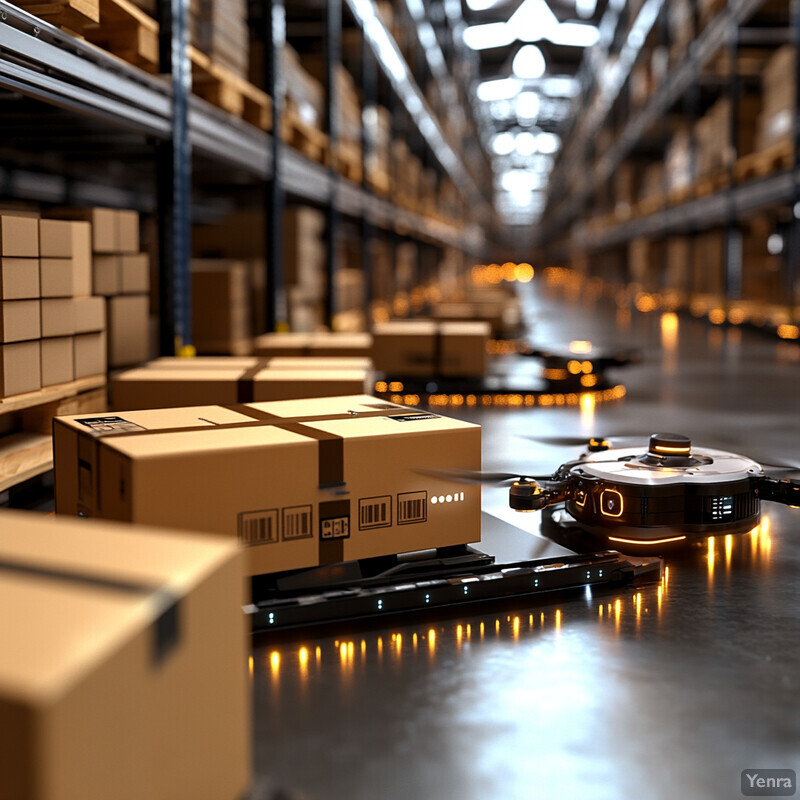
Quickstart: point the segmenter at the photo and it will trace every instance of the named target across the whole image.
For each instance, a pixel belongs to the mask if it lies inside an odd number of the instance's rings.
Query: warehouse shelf
[[[0,437],[0,493],[45,473],[53,468],[53,459],[52,436],[44,434],[24,432]]]
[[[601,155],[591,170],[586,168],[586,159],[589,145],[600,128],[607,121],[613,102],[602,103],[602,112],[592,117],[579,141],[578,153],[572,152],[573,147],[568,140],[552,180],[569,192],[569,197],[551,209],[546,217],[548,234],[553,234],[563,230],[579,216],[588,198],[609,180],[614,172],[642,138],[645,132],[659,121],[690,87],[699,72],[723,46],[729,44],[733,31],[751,17],[765,0],[740,0],[725,5],[700,33],[683,59],[671,70],[658,90],[641,109],[631,114],[607,151]],[[661,7],[662,0],[648,0],[639,15],[646,13],[651,2]],[[630,72],[625,72],[621,76],[620,87]],[[635,58],[626,65],[628,71],[635,62]],[[559,175],[562,169],[566,170],[565,174]]]
[[[106,375],[98,375],[79,379],[74,381],[44,388],[37,391],[0,399],[0,416],[56,402],[88,391],[105,387]]]

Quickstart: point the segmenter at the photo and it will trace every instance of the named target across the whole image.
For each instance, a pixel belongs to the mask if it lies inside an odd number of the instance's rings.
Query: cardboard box
[[[113,296],[121,293],[121,256],[114,254],[99,254],[94,256],[92,263],[92,294],[102,296]]]
[[[39,260],[34,258],[0,257],[0,300],[31,299],[38,298],[40,294]]]
[[[74,335],[76,326],[75,319],[76,304],[72,298],[50,298],[41,300],[41,337],[48,338]]]
[[[436,346],[438,331],[437,323],[425,320],[396,320],[377,324],[373,328],[373,359],[377,370],[388,375],[409,376],[429,376],[434,374],[436,362]]]
[[[492,328],[488,322],[444,322],[439,325],[440,342],[438,347],[439,359],[439,374],[448,377],[481,377],[485,374],[487,362],[487,345]]]
[[[75,334],[102,331],[106,330],[106,300],[102,297],[78,297],[73,300],[73,305],[75,316]]]
[[[118,252],[123,253],[137,253],[140,249],[139,220],[139,216],[138,212],[131,210],[117,210],[115,214],[116,220],[116,239]]]
[[[253,354],[259,356],[325,356],[338,357],[342,356],[369,357],[372,351],[372,335],[368,333],[269,333],[256,337],[253,348]]]
[[[80,297],[85,297],[92,294],[92,232],[91,223],[84,221],[70,221],[72,233],[72,251],[74,282],[74,295]]]
[[[257,361],[253,367],[231,369],[224,366],[194,367],[182,365],[171,368],[164,366],[146,366],[113,375],[110,383],[111,407],[119,409],[144,409],[281,400],[369,393],[374,385],[372,369],[339,367],[334,369],[306,370],[296,368],[276,369],[264,361]]]
[[[75,282],[74,263],[72,258],[59,258],[41,257],[40,262],[40,285],[42,297],[72,297],[75,292]]]
[[[31,258],[36,258],[40,255],[39,250],[39,222],[36,217],[28,216],[24,217],[2,214],[0,218],[0,256]]]
[[[40,362],[41,356],[39,340],[0,345],[0,397],[7,397],[35,391],[41,388],[41,375]]]
[[[241,800],[250,784],[252,748],[245,620],[242,610],[242,556],[225,539],[161,530],[142,530],[97,521],[54,519],[28,512],[3,511],[1,517],[0,560],[12,568],[0,570],[0,598],[5,609],[0,625],[4,645],[0,653],[0,766],[3,798],[47,800],[177,800]]]
[[[113,367],[128,366],[146,361],[149,357],[149,297],[145,295],[127,295],[108,298],[106,320],[107,320],[108,366]]]
[[[193,260],[192,268],[193,338],[198,352],[241,355],[250,350],[251,329],[249,324],[248,275],[247,266],[242,262],[223,260]]]
[[[92,234],[92,253],[119,253],[117,226],[117,213],[115,209],[101,207],[89,208],[74,208],[73,207],[52,209],[47,212],[49,218],[86,221],[90,223]]]
[[[107,369],[107,350],[106,335],[104,331],[79,334],[73,337],[73,356],[75,380],[90,376],[103,375]]]
[[[480,468],[481,459],[479,426],[378,401],[369,395],[253,404],[119,412],[102,417],[86,415],[54,419],[56,508],[59,513],[80,514],[227,534],[247,545],[248,573],[253,575],[478,541],[480,537],[480,487],[430,473],[435,470]]]
[[[27,340],[38,339],[41,335],[40,300],[11,300],[0,302],[0,343],[8,343]]]
[[[45,387],[75,381],[73,342],[73,336],[61,337],[41,340],[41,386]]]
[[[51,258],[71,258],[73,254],[73,235],[71,223],[65,220],[39,219],[39,226],[40,256]]]
[[[150,291],[150,259],[146,253],[132,253],[119,256],[120,280],[120,290],[122,294],[144,294]]]
[[[322,370],[351,370],[355,369],[368,370],[372,369],[372,360],[366,357],[284,356],[265,358],[250,356],[241,357],[229,356],[197,356],[192,358],[178,357],[160,357],[149,362],[145,366],[150,369],[178,369],[187,370],[210,369],[234,369],[244,371],[258,366],[281,370],[302,370],[315,372]]]

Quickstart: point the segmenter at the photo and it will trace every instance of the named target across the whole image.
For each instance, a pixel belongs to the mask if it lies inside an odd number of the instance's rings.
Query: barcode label
[[[426,521],[427,507],[427,491],[399,494],[397,498],[397,520],[398,524],[404,524],[417,523]]]
[[[392,523],[391,514],[391,496],[381,496],[359,500],[359,529],[362,530],[384,527],[390,527]]]
[[[282,509],[282,540],[292,540],[312,537],[312,506],[303,506],[287,507]]]
[[[245,512],[238,514],[238,538],[244,545],[251,546],[278,542],[278,509],[273,509]]]
[[[338,517],[334,518],[321,520],[320,527],[321,528],[320,535],[322,539],[332,539],[349,538],[350,534],[349,527],[349,517]]]

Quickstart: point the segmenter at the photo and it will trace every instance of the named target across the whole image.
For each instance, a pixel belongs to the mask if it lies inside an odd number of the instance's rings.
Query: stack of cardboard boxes
[[[193,338],[196,349],[201,353],[247,355],[251,348],[251,335],[247,264],[241,261],[221,259],[194,259],[192,263]]]
[[[0,396],[7,397],[105,372],[105,309],[102,299],[91,297],[91,230],[88,222],[44,219],[33,213],[21,216],[17,212],[0,216]]]
[[[325,231],[325,217],[322,211],[306,206],[287,207],[284,218],[284,278],[286,283],[290,329],[300,332],[312,332],[319,329],[323,320],[323,301],[325,294],[325,284],[324,280],[326,256],[324,239]]]
[[[105,208],[61,209],[48,215],[75,220],[79,219],[91,223],[92,277],[92,294],[105,297],[108,341],[108,367],[122,367],[146,361],[149,356],[149,309],[150,267],[148,254],[140,252],[139,217],[136,211]]]
[[[190,0],[189,8],[190,12],[189,22],[191,42],[194,46],[207,55],[215,62],[230,70],[243,79],[247,77],[249,62],[249,33],[247,23],[247,3],[243,0]]]

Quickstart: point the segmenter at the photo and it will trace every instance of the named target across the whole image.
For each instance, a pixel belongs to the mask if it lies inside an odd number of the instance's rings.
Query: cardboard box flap
[[[18,695],[41,699],[66,690],[92,663],[102,659],[133,632],[153,624],[182,595],[226,561],[236,556],[236,548],[227,538],[186,534],[155,528],[131,532],[128,526],[82,520],[57,520],[24,512],[4,512],[5,521],[0,534],[0,600],[6,608],[16,608],[19,613],[0,615],[0,635],[4,644],[0,654],[0,685]]]

